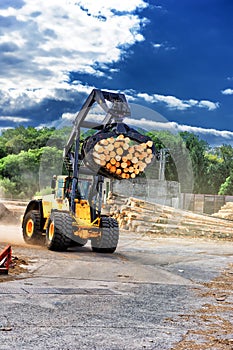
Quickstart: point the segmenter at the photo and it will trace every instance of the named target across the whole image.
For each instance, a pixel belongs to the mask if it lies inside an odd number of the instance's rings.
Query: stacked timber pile
[[[229,220],[233,220],[233,203],[231,202],[227,202],[218,212],[213,214],[212,216],[219,218],[221,218]]]
[[[138,143],[127,137],[121,134],[116,137],[109,137],[101,140],[95,144],[93,152],[93,159],[96,164],[102,167],[110,174],[120,179],[125,179],[134,178],[138,175],[142,174],[147,166],[151,163],[154,156],[152,146],[153,146],[153,142],[149,140],[146,142]]]
[[[108,202],[111,206],[110,211],[110,215],[117,219],[120,229],[146,234],[168,235],[185,236],[195,237],[216,238],[233,239],[233,222],[206,215],[198,214],[189,211],[176,209],[174,208],[133,198],[126,199],[125,197],[111,194]]]

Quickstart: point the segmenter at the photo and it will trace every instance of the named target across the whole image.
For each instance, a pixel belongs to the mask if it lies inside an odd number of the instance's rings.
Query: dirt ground
[[[182,315],[184,322],[187,320],[192,321],[194,325],[198,325],[199,330],[195,326],[187,331],[182,340],[175,345],[172,350],[233,350],[233,303],[233,264],[230,264],[222,274],[211,281],[203,284],[206,289],[205,292],[198,294],[198,297],[211,297],[211,302],[205,304],[192,315],[186,314]],[[223,316],[225,312],[225,317]]]
[[[197,282],[199,287],[193,286],[190,287],[195,295],[201,306],[191,310],[187,309],[171,317],[167,317],[164,322],[169,327],[176,329],[181,324],[186,330],[181,336],[179,341],[174,342],[169,349],[173,350],[233,350],[233,263],[228,263],[221,272],[213,278],[207,278]],[[46,258],[50,261],[56,258],[56,253],[47,252],[44,248],[31,247],[24,244],[21,233],[20,222],[16,219],[12,220],[11,213],[0,206],[0,215],[5,211],[5,216],[0,225],[0,250],[4,248],[7,244],[11,244],[12,248],[12,262],[8,275],[0,275],[0,282],[4,285],[8,285],[8,282],[15,281],[22,279],[29,281],[32,276],[30,268],[36,259],[43,259],[43,265]],[[128,264],[130,258],[134,264],[141,260],[143,268],[147,266],[147,254],[148,244],[154,240],[158,247],[158,251],[153,251],[149,254],[159,254],[159,244],[162,239],[165,245],[168,240],[168,256],[165,264],[163,254],[156,263],[156,266],[163,267],[171,272],[174,267],[172,261],[177,259],[177,254],[182,256],[182,250],[178,252],[169,247],[169,240],[172,236],[158,238],[138,235],[139,239],[141,243],[137,245],[133,244],[133,240],[137,241],[137,235],[133,234],[127,233],[125,242],[123,237],[123,245],[119,247],[118,252],[114,254],[108,262],[108,267],[119,258],[124,269],[122,273],[118,266],[118,280],[130,280],[132,273],[133,264]],[[58,254],[59,261],[66,266],[67,261],[75,257],[79,260],[84,259],[85,266],[92,262],[92,256],[87,248],[86,255],[78,251],[76,255],[67,255]],[[152,338],[149,345],[142,346],[141,349],[158,349],[156,350],[168,349],[167,347],[158,347]],[[0,331],[10,331],[14,328],[0,325]],[[226,250],[224,257],[233,257],[233,250]],[[190,261],[195,262],[202,253],[201,249]],[[197,239],[193,242],[195,248],[195,242],[201,247],[202,241]],[[183,237],[180,242],[189,242],[190,238]],[[212,255],[222,255],[218,252],[214,253],[214,247]],[[100,277],[96,276],[96,280],[104,278],[102,274]],[[150,267],[155,266],[155,262],[150,262]],[[178,271],[181,276],[183,271],[182,267]],[[145,286],[148,285],[150,278],[145,281]],[[205,246],[208,242],[203,241],[203,251]],[[104,346],[95,349],[109,349]],[[126,346],[121,349],[134,349]],[[198,264],[198,273],[202,272]],[[229,247],[233,247],[232,242],[229,242]],[[100,263],[105,263],[100,256]],[[203,271],[209,267],[207,263],[207,268],[203,266]],[[216,248],[219,242],[215,240]],[[186,264],[184,270],[190,267]],[[26,255],[27,249],[30,254]],[[193,272],[196,268],[194,263]],[[148,255],[150,259],[153,255]],[[89,278],[92,279],[91,272]],[[209,240],[210,245],[213,243]],[[228,245],[225,241],[224,245]],[[177,282],[179,277],[177,274]],[[137,315],[137,308],[135,312]]]
[[[27,272],[27,266],[28,266],[30,262],[27,257],[18,256],[14,256],[13,254],[12,259],[9,269],[8,274],[0,274],[0,282],[5,282],[15,280],[15,279],[20,277],[21,275],[22,274]],[[3,244],[3,243],[0,242],[0,252],[5,247]]]

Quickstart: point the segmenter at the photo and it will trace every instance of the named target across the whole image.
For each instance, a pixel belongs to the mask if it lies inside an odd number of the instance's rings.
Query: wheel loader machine
[[[119,236],[118,222],[113,218],[102,214],[103,186],[105,178],[131,181],[142,174],[147,166],[151,164],[155,156],[155,147],[151,139],[147,136],[130,127],[123,122],[124,118],[130,116],[130,109],[124,94],[93,89],[81,109],[77,114],[68,140],[64,148],[63,159],[66,171],[66,175],[55,175],[51,181],[52,193],[43,197],[31,200],[28,204],[22,219],[22,229],[25,242],[29,244],[37,244],[43,241],[49,250],[63,251],[72,246],[84,246],[90,239],[92,251],[100,253],[113,253],[117,247]],[[94,104],[98,104],[104,112],[101,116],[101,121],[95,123],[88,121],[88,114]],[[81,131],[92,129],[91,135],[81,140]]]

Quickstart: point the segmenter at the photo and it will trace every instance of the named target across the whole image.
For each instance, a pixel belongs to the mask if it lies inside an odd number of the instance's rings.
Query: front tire
[[[44,243],[42,233],[40,229],[41,218],[38,210],[30,210],[25,216],[23,220],[22,228],[23,230],[23,237],[25,242],[29,244],[40,244]]]
[[[59,251],[63,251],[67,250],[68,247],[71,246],[72,228],[72,219],[70,215],[66,213],[57,212],[53,212],[50,217],[49,219],[48,226],[46,232],[46,244],[48,249],[50,250]]]
[[[94,252],[101,253],[112,253],[116,250],[118,242],[119,236],[119,231],[118,222],[114,219],[110,217],[102,217],[101,220],[101,236],[97,238],[93,238],[91,241],[92,249]]]

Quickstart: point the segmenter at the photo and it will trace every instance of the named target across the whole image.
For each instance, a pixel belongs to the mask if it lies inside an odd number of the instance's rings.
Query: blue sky
[[[233,0],[126,0],[122,1],[116,0],[51,0],[46,2],[39,0],[1,0],[0,5],[0,130],[21,125],[38,127],[45,126],[60,126],[71,120],[93,88],[115,91],[125,93],[132,108],[131,124],[150,129],[163,129],[194,132],[211,145],[216,145],[229,143],[233,145],[233,38],[232,31]]]

